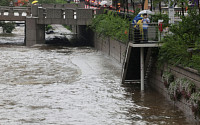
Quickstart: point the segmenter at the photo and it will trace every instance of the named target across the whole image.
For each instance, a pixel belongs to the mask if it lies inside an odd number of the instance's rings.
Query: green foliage
[[[170,83],[168,90],[168,92],[172,100],[177,101],[175,100],[179,100],[182,98],[180,97],[184,97],[187,100],[189,100],[191,96],[195,91],[196,87],[194,83],[191,81],[185,78],[179,78],[177,79],[173,82]]]
[[[192,55],[192,57],[189,63],[189,67],[191,67],[198,70],[199,72],[200,70],[200,58],[199,54],[197,55]]]
[[[67,2],[64,0],[56,0],[56,4],[57,3],[63,4]]]
[[[8,0],[0,0],[0,6],[9,6],[10,1]]]
[[[170,0],[171,5],[178,5],[179,7],[183,7],[188,6],[188,0]],[[183,2],[183,6],[182,4]]]
[[[169,18],[167,14],[154,14],[156,15],[152,15],[151,20],[153,22],[158,22],[158,20],[163,20],[163,25],[164,23],[163,27],[165,27],[169,26],[169,22],[168,24],[169,20]]]
[[[165,71],[164,73],[163,71],[162,79],[166,88],[168,88],[170,84],[170,83],[174,81],[174,76],[171,72],[167,71]]]
[[[178,101],[182,98],[186,99],[191,105],[192,106],[192,110],[194,113],[195,117],[199,115],[200,113],[200,92],[198,91],[196,91],[196,87],[194,83],[194,82],[191,81],[185,78],[179,78],[175,80],[176,81],[170,83],[168,90],[168,94],[169,94],[171,99],[174,101]],[[169,72],[165,72],[166,76],[169,76],[170,73]]]
[[[170,83],[168,90],[168,92],[170,96],[171,100],[176,101],[181,99],[181,92],[179,90],[178,85],[175,80],[174,82]]]
[[[200,17],[196,10],[197,9],[189,9],[188,14],[190,15],[188,16],[182,17],[182,21],[181,23],[180,21],[178,25],[174,25],[170,28],[171,32],[175,34],[177,36],[182,38],[182,40],[188,44],[190,44],[194,45],[197,40],[198,42],[200,35],[200,28],[199,23]]]
[[[6,23],[5,22],[1,22],[1,25],[3,29],[3,32],[9,33],[13,33],[12,32],[15,28],[15,24],[10,22]]]
[[[161,65],[165,63],[166,62],[170,63],[168,64],[176,65],[180,64],[185,67],[190,67],[198,70],[199,72],[200,70],[200,57],[199,53],[194,53],[192,56],[191,53],[187,52],[187,49],[190,48],[198,49],[200,48],[199,44],[200,46],[199,40],[200,42],[200,29],[199,24],[200,16],[196,11],[196,9],[190,9],[188,12],[189,16],[183,17],[182,18],[182,22],[179,22],[179,24],[172,25],[170,28],[171,35],[169,35],[163,39],[163,41],[164,43],[159,52],[159,56],[158,60]]]
[[[63,25],[66,29],[71,30],[73,29],[68,25]]]
[[[135,14],[134,12],[133,18],[137,15],[139,15],[137,14],[141,11],[140,8],[136,8],[135,10]]]
[[[128,40],[128,32],[130,21],[129,23],[128,19],[124,19],[118,16],[115,12],[109,10],[107,14],[103,14],[99,15],[95,18],[92,21],[92,23],[90,27],[95,31],[99,33],[100,36],[105,36],[110,37],[114,39],[117,39],[123,42],[127,42]]]
[[[51,29],[53,30],[53,27],[51,25],[47,25],[45,28],[46,32],[47,31]]]
[[[193,93],[190,98],[190,102],[192,106],[192,110],[194,113],[195,117],[198,116],[199,116],[200,112],[200,92],[195,92],[197,93]]]
[[[189,60],[190,56],[190,55],[187,51],[188,46],[187,45],[186,43],[181,40],[182,39],[175,36],[167,36],[169,37],[165,37],[163,41],[165,42],[161,48],[159,52],[159,57],[158,62],[159,60],[160,64],[162,64],[166,62],[173,65],[181,64],[186,66]]]
[[[56,4],[54,3],[61,4],[65,4],[67,2],[64,0],[38,0],[40,4],[41,3],[47,3],[45,4],[49,3],[48,4],[52,3]]]
[[[195,92],[196,87],[194,83],[191,81],[185,78],[180,78],[176,80],[176,84],[178,85],[179,90],[184,98],[187,100],[190,98],[191,94]]]

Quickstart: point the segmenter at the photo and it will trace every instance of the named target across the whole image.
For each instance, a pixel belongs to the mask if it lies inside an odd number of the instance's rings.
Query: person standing
[[[143,17],[142,21],[143,25],[143,28],[144,40],[145,41],[147,42],[148,40],[148,24],[150,23],[150,19],[147,17],[147,14],[144,14]]]
[[[15,6],[13,4],[13,1],[11,0],[9,6],[11,7]]]

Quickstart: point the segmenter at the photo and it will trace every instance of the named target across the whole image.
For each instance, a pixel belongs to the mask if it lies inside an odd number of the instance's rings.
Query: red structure
[[[22,6],[28,3],[30,1],[28,0],[15,0],[13,1],[15,6]]]

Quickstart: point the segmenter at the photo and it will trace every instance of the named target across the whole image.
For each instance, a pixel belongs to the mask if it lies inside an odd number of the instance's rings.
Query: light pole
[[[169,4],[168,2],[168,10],[169,20],[169,24],[174,24],[174,4],[171,5],[171,2],[172,1],[168,0]],[[173,3],[175,1],[173,0],[172,0]]]

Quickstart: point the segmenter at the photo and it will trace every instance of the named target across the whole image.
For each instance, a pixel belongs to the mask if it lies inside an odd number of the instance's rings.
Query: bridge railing
[[[25,21],[27,16],[31,17],[38,18],[39,25],[40,24],[49,24],[53,23],[66,24],[71,24],[71,25],[75,24],[82,25],[86,25],[90,23],[92,18],[95,18],[95,14],[96,15],[103,13],[103,10],[101,9],[96,9],[74,8],[69,8],[65,6],[71,5],[70,6],[75,4],[67,4],[63,5],[55,4],[48,4],[48,6],[46,5],[45,4],[46,8],[43,7],[39,5],[33,5],[30,7],[0,7],[0,20],[14,21],[17,20],[21,21]]]
[[[79,8],[75,9],[71,8],[46,8],[42,7],[32,6],[32,10],[31,12],[33,17],[38,17],[39,21],[40,24],[47,23],[56,23],[73,24],[89,24],[92,18],[94,18],[96,14],[97,15],[103,13],[103,10],[97,9],[91,9]]]
[[[25,16],[30,15],[31,7],[8,7],[0,6],[0,16]]]
[[[76,4],[67,3],[65,4],[41,4],[41,7],[46,8],[55,8],[60,9],[71,8],[75,9],[80,8],[85,8],[85,4],[84,3],[80,3]]]

